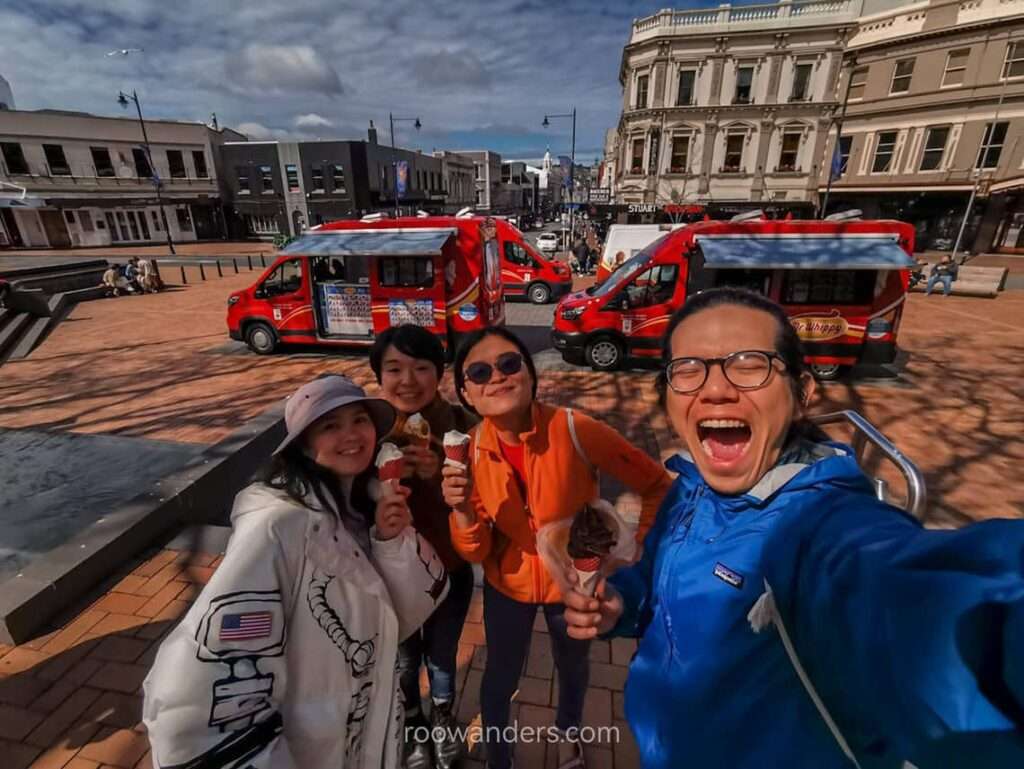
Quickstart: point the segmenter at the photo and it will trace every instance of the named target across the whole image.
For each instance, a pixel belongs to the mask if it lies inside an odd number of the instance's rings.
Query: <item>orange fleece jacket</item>
[[[571,518],[600,493],[596,479],[588,464],[615,477],[642,497],[642,509],[637,538],[640,543],[653,523],[658,508],[672,481],[664,468],[608,426],[575,410],[574,427],[587,459],[577,452],[570,434],[566,409],[533,403],[533,429],[519,436],[524,446],[526,500],[522,497],[512,469],[502,455],[496,429],[486,418],[476,429],[470,455],[473,467],[473,489],[470,500],[477,519],[472,526],[460,528],[453,513],[450,519],[453,546],[466,561],[482,563],[485,575],[491,585],[509,597],[526,603],[560,603],[562,594],[544,566],[536,547],[536,531],[547,523]]]

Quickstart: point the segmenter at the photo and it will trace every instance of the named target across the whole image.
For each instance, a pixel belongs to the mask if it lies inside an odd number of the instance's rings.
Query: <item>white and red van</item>
[[[808,361],[819,378],[835,378],[847,367],[860,363],[889,363],[895,359],[897,334],[907,291],[909,270],[913,265],[914,227],[903,222],[855,220],[842,221],[762,220],[696,222],[665,234],[627,260],[600,285],[566,296],[556,308],[552,342],[569,363],[586,363],[597,370],[619,369],[630,360],[659,358],[669,320],[687,298],[709,288],[727,285],[747,287],[772,298],[785,308],[804,343]]]
[[[569,265],[541,254],[525,240],[518,229],[506,224],[507,232],[503,232],[499,224],[499,236],[502,245],[501,262],[505,298],[525,298],[536,304],[546,304],[552,300],[556,301],[572,291],[572,273]]]
[[[229,296],[227,320],[230,338],[244,341],[257,353],[268,354],[284,343],[336,346],[371,346],[376,335],[393,325],[416,323],[435,333],[450,352],[464,333],[505,322],[501,259],[503,243],[516,241],[507,232],[514,229],[499,220],[480,217],[405,217],[336,221],[307,232],[284,248],[254,284]]]

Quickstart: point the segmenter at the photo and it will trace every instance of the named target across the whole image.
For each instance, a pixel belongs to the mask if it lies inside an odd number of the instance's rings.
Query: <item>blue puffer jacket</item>
[[[679,475],[645,541],[644,559],[609,579],[624,598],[625,612],[612,634],[641,638],[626,686],[626,714],[637,741],[644,768],[849,769],[855,764],[844,755],[799,679],[774,627],[755,634],[747,617],[768,583],[799,659],[863,769],[899,769],[906,759],[918,767],[1024,767],[1024,521],[992,521],[954,532],[926,530],[900,511],[877,501],[849,449],[839,444],[800,444],[745,495],[728,497],[709,489],[690,460],[675,456],[667,465]]]

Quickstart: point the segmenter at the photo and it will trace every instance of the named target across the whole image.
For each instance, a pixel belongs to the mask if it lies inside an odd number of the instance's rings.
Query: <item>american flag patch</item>
[[[272,629],[272,613],[265,611],[222,615],[219,636],[220,641],[231,641],[259,639],[269,637]]]

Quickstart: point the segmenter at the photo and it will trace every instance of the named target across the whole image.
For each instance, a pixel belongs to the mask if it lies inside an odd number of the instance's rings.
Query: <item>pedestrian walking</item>
[[[484,573],[484,620],[488,656],[479,693],[488,767],[504,769],[511,767],[512,745],[506,739],[510,702],[528,654],[535,616],[540,608],[547,623],[559,688],[555,725],[560,734],[558,766],[564,769],[583,767],[583,752],[577,736],[589,676],[588,643],[567,636],[560,590],[538,554],[536,533],[544,525],[573,518],[600,492],[596,472],[609,473],[642,497],[642,510],[637,538],[641,542],[670,481],[665,469],[609,427],[583,414],[537,402],[537,372],[524,342],[503,327],[491,327],[469,334],[457,352],[453,365],[456,393],[463,404],[483,418],[474,432],[468,467],[444,466],[444,497],[453,510],[450,521],[453,545],[465,560],[482,564]]]

